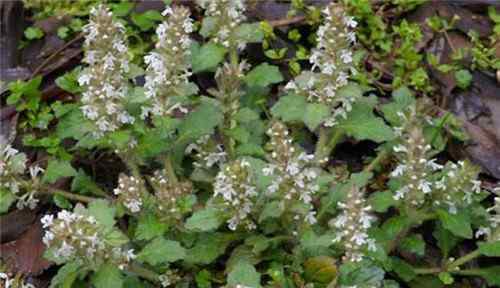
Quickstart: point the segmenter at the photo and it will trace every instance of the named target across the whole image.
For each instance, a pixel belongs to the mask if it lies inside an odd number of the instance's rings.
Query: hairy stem
[[[169,181],[172,181],[172,183],[176,184],[178,183],[178,179],[175,173],[170,156],[166,156],[165,159],[164,164],[165,168],[168,178]]]
[[[54,195],[60,195],[70,200],[86,203],[89,203],[98,199],[100,198],[95,198],[77,194],[72,193],[62,190],[58,189],[54,189],[49,187],[42,191],[43,194]]]
[[[316,146],[316,150],[315,155],[316,163],[320,164],[324,164],[325,160],[334,150],[337,145],[343,138],[345,133],[342,129],[334,129],[333,133],[329,133],[328,128],[324,127],[321,127],[319,133],[319,138]]]
[[[458,267],[480,256],[481,254],[478,249],[477,249],[459,258],[447,265],[447,269],[448,271]]]

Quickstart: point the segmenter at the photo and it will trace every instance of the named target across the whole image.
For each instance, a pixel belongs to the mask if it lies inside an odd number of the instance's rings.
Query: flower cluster
[[[159,211],[162,216],[169,216],[166,218],[173,219],[180,219],[182,216],[182,212],[180,208],[180,203],[186,195],[189,195],[192,191],[192,184],[189,182],[182,182],[174,183],[173,181],[169,181],[165,170],[160,171],[155,171],[153,176],[149,178],[149,182],[154,189],[157,202],[157,206]]]
[[[159,276],[159,280],[162,287],[171,287],[181,280],[183,279],[176,273],[176,271],[171,270],[167,270],[167,271]]]
[[[7,273],[3,272],[0,272],[0,287],[9,288],[35,288],[34,284],[29,283],[25,283],[22,278],[18,276],[16,277],[10,277],[12,276]]]
[[[162,14],[167,16],[167,20],[160,24],[156,30],[156,34],[158,38],[156,45],[156,49],[143,58],[147,66],[144,86],[146,98],[152,102],[142,108],[142,117],[146,117],[150,113],[161,116],[168,115],[175,109],[184,109],[178,104],[172,103],[171,96],[183,95],[183,85],[188,84],[188,79],[191,74],[190,69],[190,50],[191,40],[189,35],[193,30],[193,26],[189,10],[182,6],[177,6],[173,8],[168,7]]]
[[[61,262],[65,262],[77,260],[93,265],[103,263],[100,261],[110,261],[118,265],[120,269],[124,269],[129,262],[136,257],[132,250],[125,250],[119,247],[115,247],[106,240],[106,231],[98,221],[92,216],[77,212],[72,212],[65,210],[59,211],[56,218],[54,215],[45,215],[41,220],[43,228],[47,229],[43,237],[43,242],[50,250],[54,258]]]
[[[436,206],[444,206],[448,209],[450,213],[457,213],[457,206],[464,207],[471,204],[475,195],[481,192],[480,182],[477,178],[479,172],[478,168],[474,166],[467,161],[460,161],[457,163],[449,162],[444,166],[437,163],[437,159],[431,157],[434,153],[424,137],[422,126],[424,121],[418,117],[417,108],[413,106],[405,113],[402,112],[398,113],[404,123],[402,127],[398,127],[394,130],[400,138],[400,143],[394,146],[393,149],[399,161],[399,163],[390,175],[401,182],[401,186],[396,192],[394,196],[395,200],[405,199],[406,202],[414,206],[420,206],[424,204],[426,200],[432,200],[432,204]]]
[[[343,7],[337,3],[332,3],[323,10],[325,17],[324,25],[319,27],[317,33],[317,48],[313,50],[309,59],[312,65],[311,72],[306,72],[300,75],[294,80],[290,81],[284,88],[290,90],[302,95],[307,95],[308,101],[315,103],[321,103],[326,104],[331,107],[333,113],[331,117],[325,121],[325,126],[334,126],[339,116],[345,118],[351,109],[352,104],[355,100],[352,96],[345,93],[337,93],[340,88],[347,85],[350,74],[354,74],[355,70],[353,66],[353,54],[350,48],[356,41],[356,37],[353,29],[357,26],[357,22],[351,17],[346,14]]]
[[[140,212],[143,205],[143,200],[144,196],[147,192],[143,180],[132,176],[121,174],[118,181],[118,187],[114,189],[114,194],[118,196],[117,201],[125,207],[132,213],[136,213]]]
[[[185,150],[185,154],[191,154],[196,151],[195,160],[193,163],[194,166],[200,168],[210,168],[216,165],[221,165],[226,162],[227,154],[224,150],[223,146],[214,142],[210,135],[205,135],[200,138],[194,143],[188,145]]]
[[[478,238],[484,235],[487,237],[487,241],[490,242],[500,241],[500,197],[494,197],[494,205],[486,210],[491,214],[488,220],[488,226],[480,227],[476,233],[476,237]],[[498,187],[496,190],[498,191]]]
[[[25,154],[20,152],[9,145],[5,146],[0,148],[0,189],[5,189],[14,195],[14,196],[17,201],[16,205],[18,209],[23,209],[26,207],[33,209],[36,207],[39,201],[35,196],[40,189],[40,180],[38,176],[44,170],[36,165],[29,166],[29,172],[31,177],[31,181],[25,181],[23,178],[26,167],[26,158]]]
[[[235,231],[239,225],[245,225],[248,230],[255,229],[255,224],[249,217],[249,215],[252,211],[257,193],[256,188],[253,183],[253,178],[250,169],[250,163],[245,160],[236,160],[236,161],[226,164],[222,170],[217,174],[214,185],[214,197],[221,198],[224,204],[230,212],[232,216],[228,221],[228,228]]]
[[[125,41],[125,29],[123,25],[113,19],[112,12],[102,4],[91,9],[89,23],[82,28],[85,35],[84,49],[86,54],[82,61],[90,65],[79,74],[78,83],[86,89],[81,98],[83,104],[81,108],[86,118],[95,122],[98,131],[93,132],[95,137],[102,137],[104,133],[116,130],[124,124],[133,123],[135,119],[124,108],[124,99],[128,92],[128,82],[126,74],[129,70],[128,51]]]
[[[310,224],[316,223],[315,213],[312,203],[313,195],[321,189],[317,183],[318,172],[317,169],[309,166],[313,163],[314,155],[309,154],[299,151],[293,146],[292,139],[289,135],[287,127],[282,122],[275,122],[267,132],[270,138],[269,144],[271,151],[271,157],[270,162],[263,170],[264,175],[272,176],[273,181],[267,188],[267,192],[270,196],[275,195],[279,195],[280,199],[285,202],[285,207],[290,207],[293,202],[299,201],[307,207],[308,213],[304,216],[304,220]],[[296,219],[300,218],[300,215],[295,215]]]
[[[245,42],[238,40],[235,34],[237,28],[246,18],[244,14],[246,8],[243,0],[198,0],[198,2],[203,9],[205,9],[205,15],[211,21],[212,31],[211,35],[213,42],[221,45],[227,48],[235,49],[236,48],[241,50],[245,48]]]
[[[368,230],[376,219],[370,212],[372,208],[366,204],[366,200],[362,191],[354,185],[349,192],[345,201],[346,202],[339,202],[338,206],[342,211],[337,217],[331,220],[330,224],[335,228],[337,233],[336,238],[332,241],[335,243],[342,243],[345,249],[345,254],[343,258],[343,262],[357,262],[362,260],[366,250],[372,251],[376,251],[375,240],[370,238],[368,234]]]

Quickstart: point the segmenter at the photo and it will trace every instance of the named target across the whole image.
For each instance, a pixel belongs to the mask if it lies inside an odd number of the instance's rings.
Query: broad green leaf
[[[305,277],[308,281],[321,283],[322,284],[328,284],[335,280],[337,276],[337,267],[333,258],[328,256],[318,256],[308,259],[304,264],[304,270]]]
[[[443,225],[439,223],[436,223],[436,225],[432,235],[437,240],[437,244],[445,256],[446,257],[448,256],[450,251],[454,248],[459,241],[459,239],[449,231],[443,227]]]
[[[194,264],[209,264],[216,260],[220,256],[224,253],[228,245],[234,240],[235,236],[234,234],[210,233],[200,234],[199,238],[193,248],[189,249],[186,254],[186,262]]]
[[[496,241],[494,242],[480,242],[478,243],[479,251],[482,254],[486,256],[493,257],[500,257],[500,241]]]
[[[74,262],[70,262],[59,268],[56,275],[52,279],[49,288],[71,288],[74,282],[80,273],[85,272],[85,270],[82,270],[81,264]]]
[[[414,279],[417,275],[414,271],[413,267],[409,264],[402,260],[396,257],[392,257],[393,264],[393,268],[397,275],[403,279],[404,281],[409,282]]]
[[[470,86],[472,79],[472,74],[466,69],[463,69],[456,71],[454,74],[455,79],[458,87],[462,89],[466,89]]]
[[[85,118],[81,110],[75,107],[75,108],[68,112],[59,119],[56,130],[56,134],[60,139],[71,138],[78,140],[82,139],[84,136],[95,129],[93,125]]]
[[[500,266],[494,266],[490,267],[481,269],[479,275],[486,279],[486,280],[491,287],[499,287],[500,285]]]
[[[390,191],[385,191],[381,192],[376,192],[369,195],[368,201],[373,208],[375,212],[382,213],[386,212],[390,207],[394,206],[397,202],[393,197],[393,193]]]
[[[355,104],[354,102],[352,109],[348,114],[346,119],[340,119],[337,127],[344,130],[349,135],[359,140],[371,140],[379,143],[382,142],[392,140],[395,136],[391,128],[385,124],[382,118],[376,116],[373,112],[374,105],[373,101],[364,101],[358,100]]]
[[[137,256],[138,260],[146,262],[152,265],[156,265],[164,263],[169,263],[174,262],[178,260],[184,259],[186,255],[186,250],[181,246],[179,242],[164,239],[163,237],[158,237],[144,247],[141,251]]]
[[[463,238],[470,239],[472,238],[473,234],[469,217],[464,211],[459,211],[455,214],[451,214],[444,210],[441,209],[436,212],[438,216],[443,226],[443,227],[451,232],[455,235]]]
[[[251,70],[245,77],[245,81],[248,86],[258,86],[265,87],[269,85],[278,83],[283,81],[283,77],[278,67],[276,66],[270,65],[267,63],[263,63],[256,67]]]
[[[284,211],[284,205],[279,201],[273,201],[266,203],[259,217],[259,222],[261,222],[267,219],[272,218],[279,218],[282,214]]]
[[[196,211],[191,217],[186,220],[185,228],[189,230],[196,231],[211,231],[216,229],[222,224],[222,220],[220,216],[219,212],[216,208],[212,207],[207,207],[203,209]]]
[[[193,73],[196,73],[204,71],[214,71],[217,66],[223,61],[226,53],[226,49],[225,48],[214,43],[207,43],[200,47],[199,43],[193,42],[191,49],[191,53],[192,69]]]
[[[381,110],[384,116],[391,124],[396,125],[400,125],[402,120],[398,113],[402,111],[415,103],[415,99],[412,92],[405,86],[393,91],[392,95],[393,101],[390,103],[383,105],[382,106]]]
[[[13,194],[9,190],[2,188],[0,188],[0,214],[2,214],[8,211],[10,207],[15,200],[15,198]]]
[[[189,114],[186,118],[180,125],[179,129],[180,137],[183,139],[190,139],[195,140],[205,135],[213,133],[214,128],[222,122],[222,113],[219,106],[217,106],[213,103],[207,101],[203,101],[201,105],[197,107],[194,111]]]
[[[255,43],[260,42],[264,39],[264,34],[261,28],[259,23],[246,23],[239,25],[235,32],[235,35],[238,40],[248,43]]]
[[[218,18],[214,17],[204,17],[202,21],[202,23],[201,28],[199,32],[204,38],[208,38],[213,32],[216,27],[217,22]]]
[[[272,115],[276,117],[281,119],[286,122],[298,121],[302,122],[305,114],[306,110],[307,103],[305,97],[298,95],[292,94],[288,94],[288,95],[281,97],[276,104],[272,107],[271,111]]]
[[[156,237],[161,236],[165,233],[168,227],[166,223],[161,223],[158,218],[152,213],[146,213],[142,214],[138,220],[138,224],[135,233],[135,238],[138,240],[150,240]]]
[[[82,170],[84,169],[79,169],[78,173],[77,174],[73,179],[71,185],[71,191],[86,194],[90,193],[103,196],[100,187]]]
[[[331,114],[330,111],[329,107],[324,104],[314,103],[310,103],[312,104],[307,104],[306,109],[304,116],[304,122],[308,128],[312,131],[313,131]]]
[[[131,19],[133,23],[139,27],[142,31],[147,31],[153,28],[157,22],[161,21],[163,18],[160,12],[155,10],[149,10],[145,12],[140,14],[136,13],[132,13],[131,15]]]
[[[426,244],[424,240],[422,239],[421,235],[415,234],[413,234],[401,240],[400,247],[403,251],[406,251],[415,254],[419,256],[424,256],[425,252],[425,248]]]
[[[57,159],[50,159],[45,172],[42,180],[46,183],[55,183],[59,179],[63,177],[71,177],[77,175],[77,171],[72,167],[70,162],[68,161]]]
[[[78,77],[81,70],[82,69],[76,68],[78,69],[74,69],[70,72],[68,72],[57,78],[56,78],[55,82],[58,87],[66,91],[74,94],[80,92],[82,90],[78,82]]]
[[[113,205],[112,207],[109,202],[105,200],[99,199],[100,200],[95,200],[89,203],[87,210],[89,215],[94,216],[98,223],[104,227],[108,229],[112,229],[115,223],[114,217],[116,213],[116,209]]]
[[[339,283],[346,286],[353,286],[362,288],[379,287],[381,282],[384,278],[385,273],[383,269],[370,263],[371,262],[363,261],[362,262],[350,263],[345,264],[340,266],[339,269],[340,274]]]
[[[124,282],[124,278],[122,273],[115,264],[105,263],[100,266],[92,277],[91,281],[95,288],[119,288],[123,287]]]
[[[245,261],[239,261],[229,273],[227,279],[227,283],[230,285],[242,285],[254,288],[261,287],[260,282],[260,273],[257,272],[254,266],[249,263]]]

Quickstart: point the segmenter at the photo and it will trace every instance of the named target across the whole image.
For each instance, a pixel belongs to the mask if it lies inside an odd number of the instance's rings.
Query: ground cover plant
[[[500,287],[500,196],[496,131],[498,84],[500,76],[499,8],[487,1],[470,7],[465,4],[431,3],[423,0],[281,1],[205,0],[189,1],[65,1],[23,0],[31,20],[15,50],[43,52],[50,43],[59,43],[54,52],[36,62],[28,75],[15,77],[2,87],[2,125],[0,147],[0,281],[1,287],[318,287],[361,288],[432,287]],[[483,17],[475,23],[470,16]]]

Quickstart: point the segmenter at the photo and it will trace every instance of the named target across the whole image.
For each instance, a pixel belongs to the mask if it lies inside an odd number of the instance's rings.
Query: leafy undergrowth
[[[469,10],[444,3],[437,6],[423,1],[377,1],[359,0],[330,2],[212,0],[155,2],[151,1],[44,1],[24,0],[36,24],[26,28],[20,49],[29,49],[34,43],[53,36],[67,43],[34,68],[31,78],[9,82],[4,104],[17,110],[10,134],[1,138],[0,162],[1,265],[0,282],[6,287],[341,287],[345,288],[448,287],[499,287],[500,266],[494,264],[500,255],[500,197],[489,162],[473,153],[486,142],[482,137],[470,138],[485,122],[473,123],[459,97],[476,86],[479,73],[494,83],[500,67],[498,56],[500,15],[494,6],[483,9],[486,29],[464,31]],[[434,38],[450,46],[447,54],[435,48]],[[469,141],[477,141],[476,150],[462,149]],[[56,98],[48,87],[52,82],[59,88]],[[60,23],[48,30],[47,19]]]

